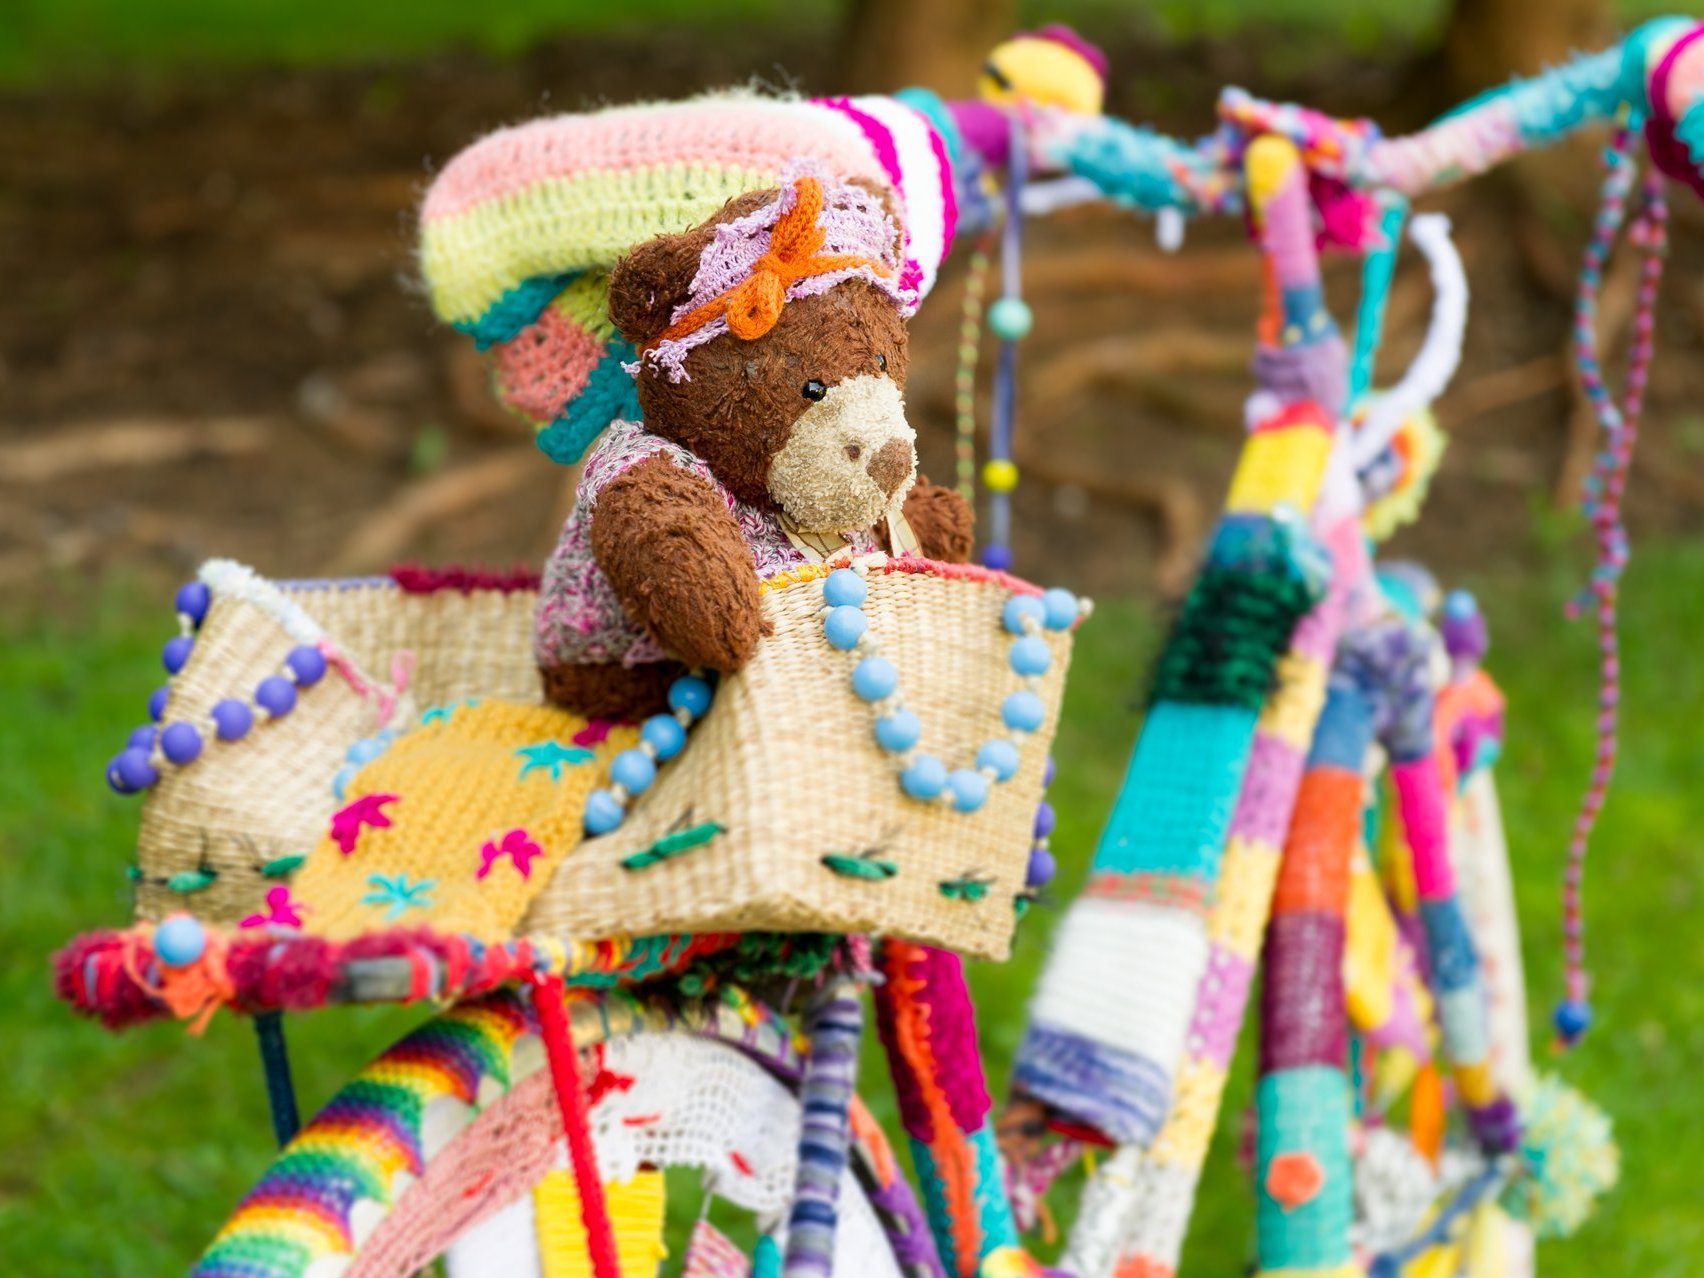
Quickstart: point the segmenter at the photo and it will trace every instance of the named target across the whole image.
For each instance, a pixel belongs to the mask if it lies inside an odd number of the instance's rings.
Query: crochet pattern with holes
[[[477,1262],[479,1239],[465,1236],[563,1165],[562,1135],[542,1049],[520,997],[505,993],[456,1009],[430,1023],[370,1065],[296,1138],[231,1219],[193,1272],[196,1278],[248,1278],[263,1263],[270,1278],[306,1278],[314,1264],[356,1251],[348,1274],[362,1278],[399,1278],[416,1273],[459,1237],[457,1263]],[[583,1054],[599,1168],[605,1183],[628,1182],[642,1166],[699,1168],[711,1193],[771,1221],[780,1218],[792,1186],[800,1110],[790,1088],[802,1065],[783,1026],[756,1007],[690,1006],[678,1012],[616,994],[570,1002],[574,1038]],[[849,1172],[841,1188],[837,1272],[897,1276],[892,1247],[870,1202]]]

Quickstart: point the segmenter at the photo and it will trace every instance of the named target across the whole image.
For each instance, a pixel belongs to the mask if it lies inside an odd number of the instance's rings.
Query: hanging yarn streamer
[[[983,468],[983,480],[989,491],[989,535],[982,555],[985,566],[1004,571],[1012,568],[1011,529],[1011,494],[1018,482],[1018,471],[1012,456],[1016,407],[1017,343],[1028,334],[1032,323],[1031,311],[1021,297],[1022,196],[1027,176],[1025,124],[1020,107],[1011,113],[1011,144],[1007,174],[1005,220],[1002,230],[1002,296],[988,310],[988,325],[1001,342],[994,387],[988,460]]]
[[[1582,894],[1585,857],[1615,767],[1619,700],[1617,591],[1630,554],[1621,509],[1653,352],[1654,309],[1666,245],[1667,207],[1660,173],[1653,171],[1645,180],[1641,209],[1628,238],[1644,254],[1625,384],[1619,405],[1607,385],[1597,349],[1596,319],[1604,269],[1626,214],[1626,203],[1637,175],[1633,139],[1639,123],[1635,118],[1619,129],[1605,153],[1606,172],[1601,204],[1585,254],[1575,308],[1573,341],[1580,382],[1603,433],[1603,444],[1584,483],[1583,506],[1592,526],[1598,556],[1589,583],[1567,607],[1569,618],[1579,617],[1589,605],[1595,613],[1601,662],[1595,758],[1590,784],[1577,816],[1569,848],[1563,895],[1566,992],[1553,1017],[1561,1046],[1572,1046],[1590,1025],[1589,983],[1585,967]]]
[[[959,333],[958,360],[955,373],[955,447],[956,489],[967,502],[975,502],[975,456],[976,448],[975,389],[988,274],[996,230],[991,227],[976,244],[968,262]]]

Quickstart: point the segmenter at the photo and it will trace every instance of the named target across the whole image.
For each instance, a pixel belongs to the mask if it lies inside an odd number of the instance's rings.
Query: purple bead
[[[255,701],[274,718],[288,714],[294,708],[297,697],[295,685],[287,678],[275,675],[262,680],[256,689]]]
[[[1010,547],[998,544],[990,544],[983,549],[982,561],[985,566],[996,571],[1009,571],[1013,564],[1013,553]]]
[[[158,729],[152,725],[145,725],[134,730],[127,742],[128,747],[151,751],[156,741],[158,734]]]
[[[298,687],[310,687],[317,683],[325,675],[327,668],[326,658],[317,648],[307,645],[301,645],[291,650],[286,659],[286,664],[294,674]]]
[[[1046,760],[1044,771],[1043,782],[1044,788],[1052,785],[1056,775],[1056,761],[1053,756],[1049,755]]]
[[[160,737],[160,747],[166,758],[173,763],[182,766],[192,762],[201,754],[202,744],[200,733],[188,723],[178,722],[165,727]]]
[[[253,723],[253,714],[247,703],[234,699],[224,699],[214,705],[211,711],[211,716],[215,723],[218,738],[222,741],[237,741],[247,734]]]
[[[169,640],[165,645],[162,652],[162,659],[164,667],[169,674],[177,674],[189,660],[194,646],[194,638],[180,635]]]
[[[148,711],[151,719],[157,723],[162,719],[170,694],[170,686],[161,686],[150,695],[148,702]]]
[[[1037,806],[1034,824],[1034,836],[1037,840],[1046,838],[1050,835],[1055,827],[1056,816],[1052,805],[1044,801]]]
[[[138,748],[130,747],[120,753],[109,766],[108,775],[109,783],[121,793],[132,793],[151,787],[159,778],[159,774],[149,761],[149,754]]]
[[[1026,886],[1038,889],[1046,886],[1054,878],[1057,868],[1056,861],[1052,853],[1046,848],[1038,846],[1031,850],[1026,877]]]
[[[191,624],[198,627],[204,619],[211,602],[210,590],[205,584],[197,580],[186,583],[178,590],[175,601],[176,612],[188,618]]]

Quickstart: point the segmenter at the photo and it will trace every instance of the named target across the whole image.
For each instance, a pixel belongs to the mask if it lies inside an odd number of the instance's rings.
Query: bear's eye
[[[879,354],[877,362],[879,370],[885,372],[888,366],[888,361],[885,354]]]
[[[822,381],[812,378],[804,383],[801,392],[804,398],[813,401],[820,401],[824,399],[828,389]]]

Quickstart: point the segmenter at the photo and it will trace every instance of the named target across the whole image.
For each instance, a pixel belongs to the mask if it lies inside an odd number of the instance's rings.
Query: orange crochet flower
[[[1266,1178],[1266,1191],[1286,1210],[1294,1210],[1315,1198],[1323,1187],[1324,1173],[1317,1159],[1309,1152],[1291,1152],[1278,1155],[1269,1166]]]

